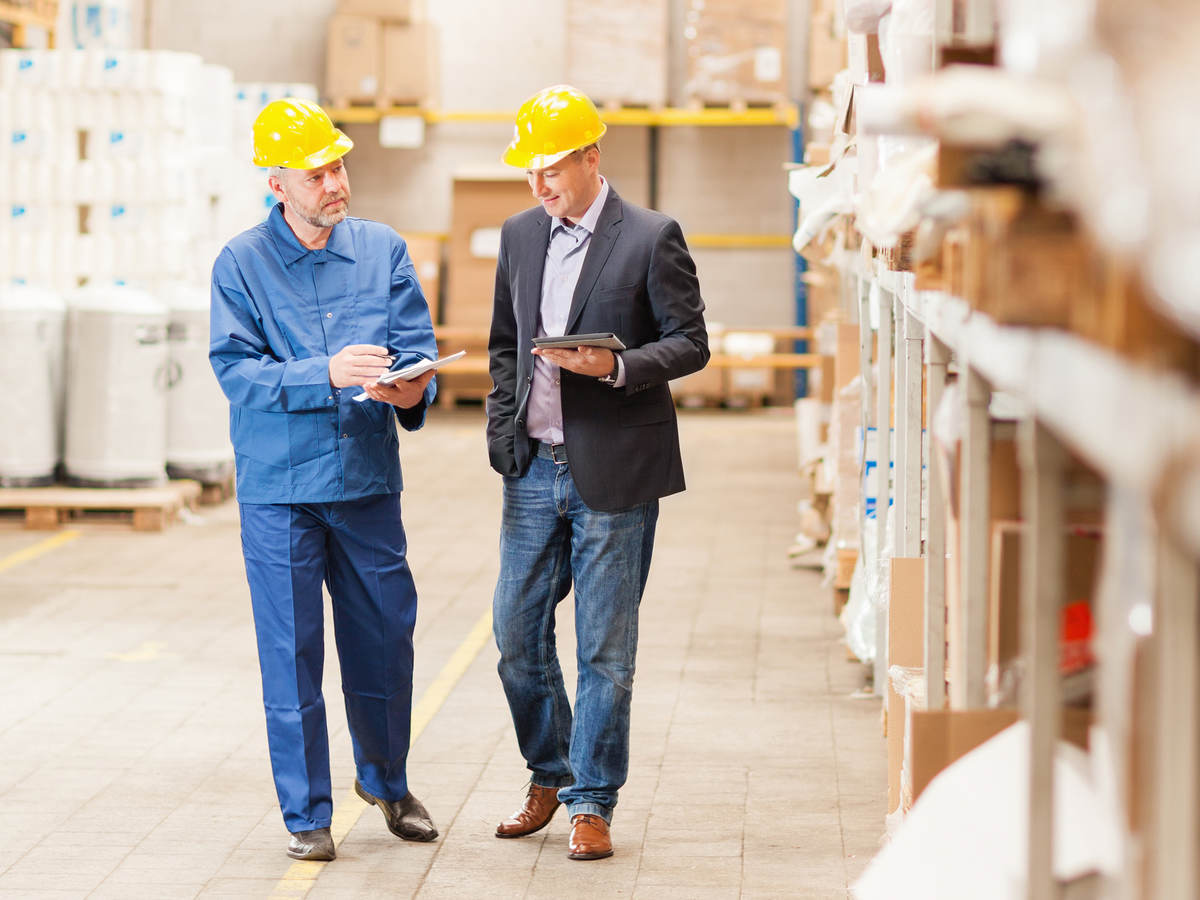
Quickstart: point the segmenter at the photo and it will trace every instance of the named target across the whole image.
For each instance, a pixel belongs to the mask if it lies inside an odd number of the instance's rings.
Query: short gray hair
[[[286,167],[276,165],[268,168],[268,175],[281,181]]]

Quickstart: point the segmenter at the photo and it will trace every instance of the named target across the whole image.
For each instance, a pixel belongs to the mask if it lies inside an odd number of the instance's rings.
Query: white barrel
[[[51,291],[24,285],[6,285],[0,288],[0,383],[6,387],[0,393],[0,486],[37,486],[53,483],[61,451],[63,335],[65,304],[60,295]]]
[[[168,358],[166,306],[146,292],[123,284],[87,286],[68,297],[66,382],[67,416],[64,462],[67,479],[72,483],[105,486],[146,486],[165,482]]]
[[[164,286],[162,296],[169,308],[168,342],[170,362],[169,373],[167,448],[167,471],[172,477],[191,478],[207,483],[221,482],[233,473],[234,454],[229,435],[229,405],[208,362],[210,293],[206,285],[177,282]]]

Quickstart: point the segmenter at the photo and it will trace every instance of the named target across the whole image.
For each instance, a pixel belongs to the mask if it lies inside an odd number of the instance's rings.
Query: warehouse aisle
[[[862,670],[846,661],[826,590],[813,573],[791,570],[784,553],[796,530],[793,427],[790,411],[684,414],[681,427],[690,491],[663,502],[655,561],[642,615],[630,777],[614,819],[615,857],[585,864],[566,860],[566,814],[529,839],[498,841],[491,835],[497,819],[521,803],[526,779],[497,679],[487,617],[497,563],[498,481],[487,468],[479,411],[435,412],[424,431],[401,437],[406,479],[405,518],[421,601],[410,781],[443,832],[434,845],[407,845],[388,835],[380,815],[351,796],[353,776],[330,633],[326,679],[340,857],[331,864],[294,863],[282,853],[286,841],[269,776],[253,639],[238,544],[236,506],[209,509],[161,534],[136,534],[116,525],[85,525],[46,549],[46,536],[0,520],[0,900],[11,898],[424,898],[690,898],[842,897],[879,844],[886,778],[877,704],[851,699]],[[559,617],[562,655],[570,658],[570,604]]]

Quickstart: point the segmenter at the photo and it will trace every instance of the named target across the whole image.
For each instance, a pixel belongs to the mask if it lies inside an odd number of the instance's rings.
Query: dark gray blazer
[[[709,359],[704,311],[694,264],[678,224],[665,215],[624,202],[611,187],[586,253],[568,316],[567,334],[614,332],[624,343],[625,388],[615,389],[593,378],[562,370],[561,387],[564,436],[571,473],[581,497],[590,508],[603,511],[618,510],[685,490],[676,416],[667,381],[701,370]],[[540,206],[509,218],[502,227],[489,347],[490,372],[494,385],[487,399],[487,439],[491,466],[504,476],[522,476],[528,469],[533,444],[526,431],[525,410],[533,373],[532,340],[538,329],[542,279],[551,220]]]

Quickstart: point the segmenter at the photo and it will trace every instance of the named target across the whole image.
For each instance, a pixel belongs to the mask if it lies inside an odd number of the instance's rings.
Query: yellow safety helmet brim
[[[270,102],[259,114],[253,125],[254,153],[253,165],[265,168],[275,166],[296,169],[313,169],[327,164],[343,156],[354,147],[352,140],[335,126],[322,108],[309,101],[293,98]]]
[[[553,165],[573,152],[600,140],[608,130],[591,100],[583,93],[568,85],[557,85],[542,90],[524,102],[517,113],[513,139],[502,155],[502,161],[509,166],[526,170],[546,168]]]

